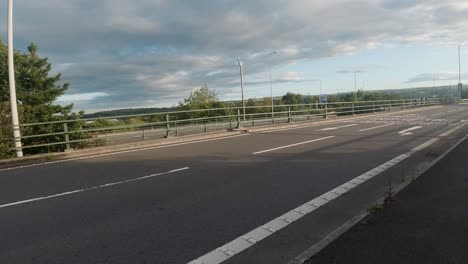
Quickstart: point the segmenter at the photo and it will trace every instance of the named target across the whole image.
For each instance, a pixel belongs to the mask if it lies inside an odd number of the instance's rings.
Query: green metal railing
[[[26,131],[30,128],[39,129],[43,127],[50,131],[52,126],[52,132],[33,134],[24,133],[21,139],[24,143],[23,149],[34,149],[45,148],[51,153],[50,147],[59,148],[52,151],[68,151],[79,148],[106,145],[158,138],[225,130],[231,130],[243,127],[251,127],[268,124],[283,123],[327,118],[332,116],[353,115],[419,107],[439,104],[439,99],[432,98],[420,101],[408,99],[400,100],[366,101],[300,104],[294,105],[275,105],[272,112],[272,106],[253,106],[245,108],[245,120],[242,107],[207,109],[131,115],[125,115],[109,117],[68,120],[61,120],[39,123],[22,124],[21,129]],[[102,127],[95,127],[95,123],[99,120],[112,121],[118,124]],[[136,118],[140,119],[142,123],[130,124],[124,122]],[[1,139],[12,142],[14,138]]]

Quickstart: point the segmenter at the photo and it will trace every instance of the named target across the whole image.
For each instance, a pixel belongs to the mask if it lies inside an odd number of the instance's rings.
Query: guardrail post
[[[178,136],[179,134],[178,133],[178,129],[177,122],[175,122],[175,135]]]
[[[373,102],[373,113],[375,113],[376,112],[375,107],[375,102]]]
[[[389,111],[393,110],[392,109],[392,102],[390,102],[389,105]]]
[[[66,151],[71,151],[70,140],[68,130],[68,125],[67,123],[63,123],[63,125],[65,136],[66,147]]]
[[[164,137],[168,138],[170,135],[170,119],[169,114],[166,114],[166,136]]]
[[[145,140],[146,139],[145,130],[143,127],[142,132],[143,140]]]
[[[237,109],[237,128],[239,129],[241,126],[241,118],[240,109]]]
[[[355,115],[355,103],[352,103],[352,115]]]
[[[288,110],[288,123],[292,123],[293,120],[292,119],[291,107],[289,105]]]
[[[328,117],[328,105],[326,102],[325,107],[325,113],[324,118],[327,119]]]
[[[204,126],[205,124],[204,129],[205,133],[209,132],[208,131],[207,123],[205,120],[205,122]]]

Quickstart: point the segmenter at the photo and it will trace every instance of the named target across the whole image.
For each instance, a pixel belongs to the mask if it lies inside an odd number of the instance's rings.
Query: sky
[[[14,44],[16,49],[25,51],[30,42],[37,43],[40,56],[48,57],[53,67],[53,73],[61,73],[63,82],[70,82],[70,89],[57,101],[62,104],[74,103],[76,110],[95,111],[126,108],[173,106],[204,84],[216,90],[221,100],[237,100],[241,99],[238,57],[243,63],[246,98],[258,98],[270,96],[270,69],[274,96],[279,96],[287,92],[319,95],[322,80],[322,93],[327,94],[354,90],[354,72],[357,71],[357,88],[367,90],[388,89],[427,86],[456,85],[458,81],[458,45],[468,41],[468,2],[464,0],[375,0],[371,1],[323,0],[134,0],[14,0]],[[0,37],[6,41],[7,1],[0,1]],[[468,46],[462,49],[462,79],[468,81]]]

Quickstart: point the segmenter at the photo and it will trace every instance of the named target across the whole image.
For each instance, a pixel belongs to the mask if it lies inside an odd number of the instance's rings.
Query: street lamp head
[[[240,67],[241,65],[242,67],[243,63],[240,59],[240,57],[237,58],[237,60]]]

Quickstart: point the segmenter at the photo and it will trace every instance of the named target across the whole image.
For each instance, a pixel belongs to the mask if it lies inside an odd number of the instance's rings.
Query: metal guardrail
[[[439,104],[439,98],[431,98],[426,100],[415,100],[411,99],[397,100],[367,101],[299,104],[295,105],[275,105],[272,112],[272,106],[256,106],[246,107],[245,120],[242,107],[205,109],[144,114],[70,120],[61,120],[39,123],[22,124],[21,129],[26,130],[33,127],[37,128],[44,127],[44,131],[50,131],[52,125],[52,132],[25,135],[20,138],[24,142],[28,140],[29,144],[24,144],[23,149],[47,148],[60,146],[60,150],[68,151],[78,148],[129,142],[150,139],[216,131],[278,123],[290,123],[295,121],[325,118],[332,116],[361,114],[427,106]],[[94,123],[100,120],[118,123],[112,126],[96,127]],[[131,124],[125,124],[125,120],[130,120],[138,117],[143,123]],[[14,137],[2,141],[13,141]],[[51,137],[56,141],[49,142]],[[44,138],[48,140],[45,144]],[[73,130],[72,127],[79,127]]]

